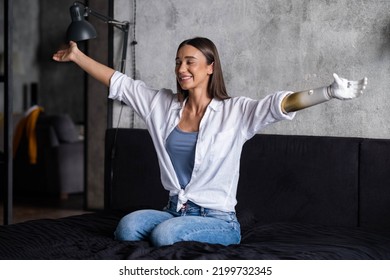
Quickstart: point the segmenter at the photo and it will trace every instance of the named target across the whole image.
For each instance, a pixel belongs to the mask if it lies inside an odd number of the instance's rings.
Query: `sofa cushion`
[[[78,135],[76,127],[74,123],[68,114],[60,114],[62,115],[57,115],[51,116],[51,122],[57,135],[58,139],[60,143],[72,143],[78,141]]]

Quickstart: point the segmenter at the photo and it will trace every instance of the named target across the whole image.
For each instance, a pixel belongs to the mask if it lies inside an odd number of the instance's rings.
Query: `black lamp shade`
[[[74,3],[70,8],[70,12],[72,21],[67,30],[67,34],[66,34],[68,42],[69,41],[77,41],[75,42],[92,39],[97,37],[97,34],[95,29],[89,22],[84,19],[84,15],[81,11],[81,7],[76,3]]]

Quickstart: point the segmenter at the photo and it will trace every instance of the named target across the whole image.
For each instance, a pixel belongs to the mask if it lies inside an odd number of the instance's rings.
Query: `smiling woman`
[[[209,68],[207,72],[210,78],[210,83],[208,83],[207,91],[210,98],[216,98],[221,100],[229,98],[226,88],[223,76],[221,63],[218,52],[216,47],[212,41],[206,38],[195,37],[184,41],[179,45],[177,52],[178,56],[176,60],[176,75],[178,75],[177,70],[178,66],[178,62],[182,64],[182,61],[178,61],[180,53],[184,52],[187,47],[198,55],[192,58],[199,60],[204,60]],[[188,90],[182,88],[178,80],[177,89],[178,93],[182,94],[185,99],[188,95]],[[191,60],[188,62],[197,62]]]
[[[177,49],[175,69],[178,95],[167,89],[156,90],[146,86],[142,81],[135,80],[93,60],[78,50],[76,43],[71,42],[69,48],[55,53],[53,59],[57,61],[73,61],[94,77],[110,88],[109,98],[121,101],[130,106],[144,121],[152,138],[157,153],[163,187],[169,192],[167,206],[162,210],[146,209],[132,212],[121,219],[115,232],[116,240],[139,240],[148,239],[156,246],[168,245],[181,241],[195,241],[227,245],[240,243],[241,237],[240,225],[235,213],[236,197],[239,175],[239,164],[243,145],[265,127],[280,120],[291,120],[295,115],[294,111],[335,98],[343,100],[360,96],[366,84],[366,79],[356,82],[334,76],[336,81],[329,86],[314,90],[299,92],[281,91],[271,94],[260,100],[256,100],[246,97],[229,97],[226,90],[220,61],[217,49],[212,41],[206,38],[196,37],[182,42]]]
[[[210,76],[213,72],[213,63],[208,64],[204,55],[197,49],[189,45],[186,45],[179,49],[176,60],[176,72],[177,78],[181,89],[191,91],[193,94],[198,91],[200,92],[207,91]]]

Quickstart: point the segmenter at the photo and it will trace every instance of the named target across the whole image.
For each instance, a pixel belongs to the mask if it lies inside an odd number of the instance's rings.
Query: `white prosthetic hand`
[[[359,97],[363,94],[363,90],[366,88],[367,82],[367,77],[357,81],[352,81],[342,78],[340,78],[337,74],[333,74],[334,81],[331,85],[314,89],[299,92],[295,92],[289,95],[283,100],[282,104],[282,108],[285,113],[296,111],[319,104],[330,100],[334,98],[341,100],[347,100]]]

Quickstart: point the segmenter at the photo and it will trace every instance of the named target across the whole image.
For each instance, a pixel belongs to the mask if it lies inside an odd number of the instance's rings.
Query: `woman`
[[[139,240],[148,239],[156,246],[168,245],[181,241],[196,241],[227,245],[240,243],[240,226],[235,214],[236,194],[239,172],[240,157],[243,144],[267,125],[282,120],[292,120],[296,111],[334,98],[349,99],[360,96],[367,82],[366,78],[359,81],[349,81],[334,75],[335,81],[332,85],[312,90],[294,93],[285,91],[277,92],[259,100],[242,97],[230,98],[226,91],[219,57],[215,45],[207,38],[196,37],[185,41],[180,44],[177,51],[175,69],[178,95],[167,89],[155,90],[89,58],[78,49],[76,43],[70,42],[69,48],[57,52],[52,58],[57,61],[73,61],[92,76],[110,88],[109,98],[115,99],[130,105],[145,122],[156,149],[164,188],[169,191],[169,199],[167,207],[163,210],[143,210],[132,212],[121,219],[115,232],[116,240]]]

